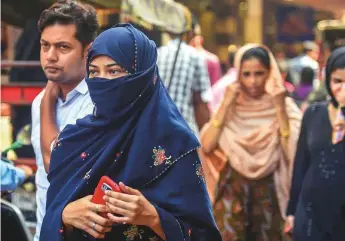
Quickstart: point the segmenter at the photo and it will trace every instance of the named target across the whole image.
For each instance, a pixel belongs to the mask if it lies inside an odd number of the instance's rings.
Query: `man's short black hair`
[[[305,41],[303,44],[303,52],[306,53],[307,53],[311,51],[318,50],[319,48],[319,47],[315,42],[309,41]]]
[[[38,22],[38,27],[41,33],[46,27],[58,24],[66,25],[73,24],[76,26],[76,38],[82,45],[84,47],[89,44],[94,40],[97,35],[98,28],[99,28],[96,11],[93,7],[87,4],[82,4],[78,2],[71,0],[60,0],[49,8],[43,11]]]

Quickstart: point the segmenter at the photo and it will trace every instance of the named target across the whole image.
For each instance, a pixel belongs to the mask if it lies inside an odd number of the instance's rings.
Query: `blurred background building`
[[[317,40],[319,30],[316,24],[322,20],[341,19],[345,12],[345,5],[343,0],[177,0],[188,7],[197,18],[201,26],[205,49],[217,54],[221,61],[225,63],[227,59],[227,49],[230,44],[241,45],[248,42],[263,43],[273,49],[284,49],[289,57],[298,55],[302,49],[301,43],[306,40]],[[31,31],[35,31],[35,24],[41,11],[52,4],[54,0],[32,0],[28,1],[22,0],[13,1],[9,0],[2,0],[2,58],[14,59],[17,53],[15,43],[23,31],[29,28]],[[82,0],[97,8],[100,23],[103,30],[119,22],[121,13],[126,2],[130,3],[137,1],[116,0],[112,1],[102,0]],[[160,32],[136,18],[132,18],[133,22],[140,25],[145,32],[159,44],[164,40]],[[155,7],[156,11],[160,11],[155,0],[149,0],[144,2]],[[35,59],[39,56],[30,56]]]

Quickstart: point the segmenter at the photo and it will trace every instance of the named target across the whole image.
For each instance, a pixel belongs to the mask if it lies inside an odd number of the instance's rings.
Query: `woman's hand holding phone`
[[[108,219],[104,218],[99,214],[103,212],[106,213],[108,210],[105,205],[97,204],[91,202],[92,196],[90,195],[83,198],[77,200],[68,204],[64,209],[62,215],[62,220],[67,232],[70,229],[74,227],[84,231],[92,236],[96,238],[104,238],[106,232],[110,232],[112,228],[112,222]]]

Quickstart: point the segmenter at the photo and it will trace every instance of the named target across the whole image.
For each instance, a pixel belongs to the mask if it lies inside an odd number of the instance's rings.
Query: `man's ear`
[[[89,44],[85,46],[83,54],[85,55],[83,56],[87,56],[89,50],[92,45],[93,42],[89,43]]]

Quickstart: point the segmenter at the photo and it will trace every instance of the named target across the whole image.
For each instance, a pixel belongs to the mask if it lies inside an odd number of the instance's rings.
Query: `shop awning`
[[[1,10],[2,18],[1,20],[9,24],[20,27],[24,26],[27,20],[33,18],[38,19],[42,11],[52,5],[57,0],[2,0],[1,5]],[[120,9],[121,4],[121,0],[82,0],[82,2],[88,3],[92,5],[97,8],[115,8]]]
[[[102,9],[102,8],[121,9],[122,13],[122,21],[130,21],[143,26],[149,29],[155,27],[163,31],[167,31],[172,33],[179,34],[187,31],[191,26],[191,15],[189,10],[181,4],[171,0],[92,0],[82,0],[82,1],[90,4],[97,8]],[[2,0],[1,6],[2,21],[19,27],[23,27],[27,20],[33,18],[38,18],[43,10],[47,8],[57,1],[53,0],[15,0],[17,1],[9,0]]]
[[[143,26],[147,28],[151,28],[155,27],[162,31],[165,31],[176,34],[180,34],[188,31],[191,27],[191,14],[189,10],[183,5],[172,0],[123,0],[121,8],[122,21],[130,21]]]

